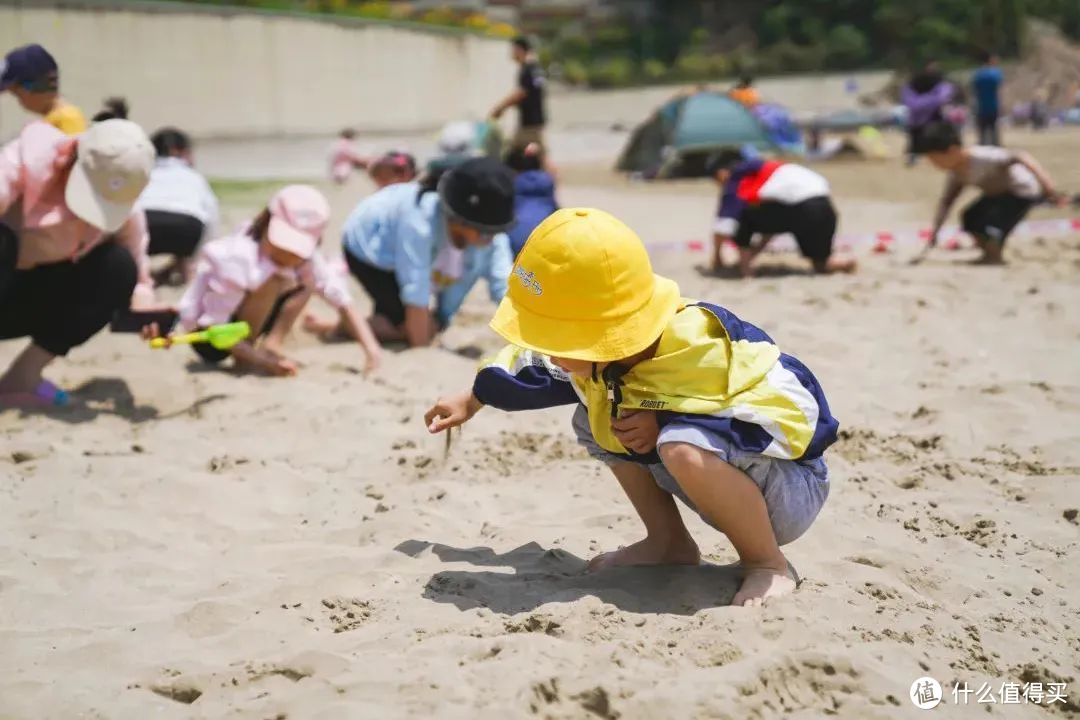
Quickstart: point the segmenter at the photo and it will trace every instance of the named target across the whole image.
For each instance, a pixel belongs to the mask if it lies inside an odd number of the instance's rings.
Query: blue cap
[[[0,91],[14,85],[19,85],[28,90],[40,92],[55,91],[58,85],[57,80],[58,66],[52,55],[39,44],[31,44],[9,51],[0,65]]]

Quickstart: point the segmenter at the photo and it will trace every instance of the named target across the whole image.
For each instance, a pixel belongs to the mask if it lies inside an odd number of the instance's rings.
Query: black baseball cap
[[[484,232],[491,233],[503,232],[514,224],[514,174],[507,166],[492,158],[480,157],[467,160],[448,171],[438,183],[438,192],[445,210],[451,218]]]
[[[0,90],[4,90],[13,85],[18,85],[28,90],[39,92],[55,91],[58,86],[58,66],[54,58],[45,48],[38,44],[30,44],[9,51],[0,65]]]

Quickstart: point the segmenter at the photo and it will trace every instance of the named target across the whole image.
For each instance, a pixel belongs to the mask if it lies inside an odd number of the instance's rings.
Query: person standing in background
[[[64,100],[59,94],[59,72],[57,63],[50,53],[39,44],[31,44],[11,50],[0,63],[0,92],[10,91],[24,110],[40,116],[49,124],[70,136],[81,134],[87,127],[86,119],[80,109]]]
[[[533,54],[531,41],[522,35],[512,40],[512,57],[520,67],[516,88],[499,103],[491,112],[492,119],[499,119],[504,112],[511,107],[517,107],[519,115],[518,129],[511,142],[511,147],[523,147],[531,143],[536,143],[543,147],[544,143],[543,133],[546,122],[544,95],[545,78]]]
[[[944,108],[954,97],[956,88],[946,80],[936,61],[930,61],[924,66],[923,70],[915,74],[901,92],[901,99],[908,111],[908,124],[909,142],[907,151],[909,167],[914,165],[917,156],[924,153],[922,138],[925,128],[931,124],[944,120]]]
[[[1004,75],[998,65],[998,58],[994,54],[983,51],[980,58],[981,65],[972,78],[972,84],[976,105],[976,122],[978,137],[978,145],[987,146],[1000,146],[999,122],[1000,106],[1000,90]]]

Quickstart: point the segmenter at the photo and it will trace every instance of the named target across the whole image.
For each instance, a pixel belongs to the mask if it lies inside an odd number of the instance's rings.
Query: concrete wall
[[[30,42],[40,42],[59,59],[63,94],[91,115],[107,95],[123,95],[130,101],[133,118],[149,129],[172,123],[200,137],[329,133],[346,126],[376,132],[428,130],[455,119],[480,118],[512,87],[514,70],[507,42],[455,32],[428,31],[388,24],[312,19],[295,16],[173,6],[36,0],[25,3],[0,3],[0,48],[5,49]],[[0,101],[0,139],[12,136],[27,118],[8,93]]]

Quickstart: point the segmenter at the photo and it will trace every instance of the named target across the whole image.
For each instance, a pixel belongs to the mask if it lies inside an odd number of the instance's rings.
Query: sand
[[[993,718],[1062,717],[1080,712],[1080,567],[1075,561],[1080,533],[1080,378],[1080,235],[1014,242],[1009,269],[967,267],[971,252],[938,253],[916,268],[894,255],[866,255],[856,276],[819,278],[783,273],[799,260],[773,257],[766,277],[748,283],[707,278],[694,270],[702,255],[657,251],[656,268],[680,280],[685,295],[717,301],[764,328],[817,372],[843,429],[830,453],[832,495],[813,529],[785,550],[806,580],[796,594],[757,611],[726,607],[736,588],[730,544],[692,516],[689,525],[712,567],[580,571],[591,554],[639,539],[641,528],[613,479],[574,445],[567,408],[512,416],[485,410],[459,435],[445,461],[442,439],[425,434],[421,414],[435,397],[468,384],[475,356],[498,345],[484,324],[492,308],[478,291],[441,348],[393,353],[379,377],[364,379],[358,349],[298,337],[292,350],[305,367],[295,380],[260,379],[200,368],[186,350],[152,353],[130,337],[101,335],[52,370],[52,378],[75,390],[79,408],[52,414],[0,413],[0,716],[6,720],[188,718],[282,719],[397,718],[899,718],[919,715],[907,697],[913,679],[928,674],[943,683],[1069,682],[1070,704],[994,706]],[[567,162],[562,202],[598,205],[625,217],[649,243],[705,237],[714,193],[705,183],[631,184]],[[891,163],[827,166],[848,231],[925,223],[942,181],[931,169]],[[1080,190],[1080,134],[1016,137],[1045,159],[1062,184]],[[359,184],[333,195],[338,222],[365,189]],[[986,717],[984,706],[955,707],[949,695],[939,717]],[[7,362],[21,343],[0,343],[0,362]]]

